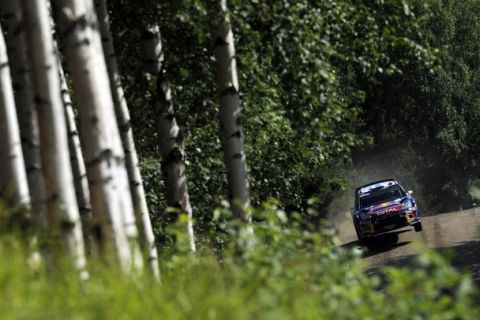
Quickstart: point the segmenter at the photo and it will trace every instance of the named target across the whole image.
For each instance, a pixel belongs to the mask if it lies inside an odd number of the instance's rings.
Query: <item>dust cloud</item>
[[[412,150],[404,149],[396,149],[391,148],[379,150],[369,150],[355,153],[353,159],[346,177],[346,188],[330,205],[327,209],[327,218],[333,225],[338,230],[345,221],[350,222],[350,211],[353,206],[354,198],[354,192],[357,187],[375,181],[385,179],[395,179],[407,190],[412,190],[417,198],[422,193],[422,188],[420,184],[415,178],[414,172],[416,171],[415,160],[408,158]]]

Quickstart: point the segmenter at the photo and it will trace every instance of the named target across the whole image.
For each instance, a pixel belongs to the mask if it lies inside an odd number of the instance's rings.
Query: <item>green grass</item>
[[[47,268],[30,263],[27,251],[18,241],[7,238],[0,240],[0,319],[428,319],[478,319],[480,314],[477,303],[479,296],[469,276],[458,272],[451,267],[449,262],[434,252],[427,251],[420,253],[415,269],[386,269],[382,276],[365,276],[363,263],[354,252],[337,248],[334,237],[323,233],[306,231],[276,208],[265,208],[254,214],[266,218],[254,226],[255,240],[249,242],[241,237],[229,241],[222,252],[214,252],[205,245],[194,255],[180,249],[162,258],[162,280],[160,284],[147,275],[124,276],[114,267],[110,267],[91,261],[89,265],[90,279],[82,282],[75,273],[65,266]]]

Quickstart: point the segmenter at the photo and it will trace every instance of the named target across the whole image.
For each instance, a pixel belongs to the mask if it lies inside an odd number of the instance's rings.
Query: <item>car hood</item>
[[[359,213],[366,214],[370,214],[374,215],[386,213],[386,212],[399,211],[403,209],[404,208],[403,203],[408,197],[409,196],[405,196],[405,197],[398,198],[394,200],[374,205],[357,211]]]

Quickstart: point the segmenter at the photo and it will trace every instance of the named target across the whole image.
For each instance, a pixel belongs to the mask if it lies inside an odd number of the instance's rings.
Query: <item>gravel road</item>
[[[363,258],[369,264],[369,269],[374,270],[385,265],[407,266],[411,263],[416,254],[418,246],[425,246],[440,251],[448,248],[453,254],[452,263],[456,268],[470,272],[475,282],[480,285],[480,208],[479,208],[422,218],[423,232],[415,233],[411,227],[397,230],[376,237],[374,243],[367,248],[361,247],[357,241],[351,221],[344,222],[340,228],[340,238],[343,246],[354,247],[364,250]]]

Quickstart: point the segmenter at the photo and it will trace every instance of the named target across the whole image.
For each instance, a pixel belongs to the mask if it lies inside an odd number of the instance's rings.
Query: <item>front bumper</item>
[[[385,232],[413,225],[421,221],[419,216],[417,210],[408,209],[403,211],[377,216],[371,216],[370,219],[364,220],[363,221],[359,220],[359,233],[362,238],[368,237]]]

